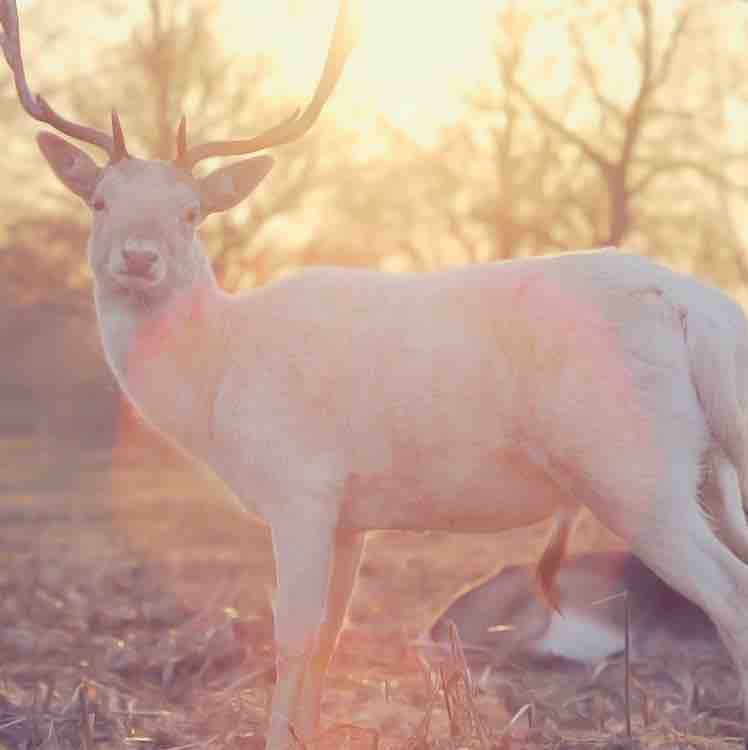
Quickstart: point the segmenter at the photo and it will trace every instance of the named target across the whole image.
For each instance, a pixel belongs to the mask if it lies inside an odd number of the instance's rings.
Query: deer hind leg
[[[703,503],[708,514],[714,518],[720,536],[734,554],[744,562],[748,562],[748,529],[738,473],[732,463],[717,449],[712,452],[709,459],[709,471],[703,486]]]
[[[748,568],[715,533],[699,504],[700,456],[698,437],[693,432],[679,436],[673,431],[653,491],[643,497],[617,496],[618,511],[628,503],[629,516],[625,517],[602,504],[595,509],[602,509],[601,519],[630,542],[633,552],[664,581],[703,610],[715,625],[737,669],[743,693],[743,704],[748,718],[748,619],[744,614],[748,600]],[[663,440],[658,445],[667,445]]]
[[[703,609],[715,625],[737,669],[743,695],[744,717],[748,717],[748,618],[744,615],[748,596],[748,567],[732,553],[716,535],[707,520],[698,510],[684,513],[688,517],[675,520],[637,539],[632,547],[639,558],[668,584]]]

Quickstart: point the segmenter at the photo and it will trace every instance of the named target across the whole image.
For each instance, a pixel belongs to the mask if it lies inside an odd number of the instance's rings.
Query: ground
[[[82,450],[63,441],[18,437],[2,440],[0,566],[0,748],[66,748],[260,748],[274,676],[270,596],[273,586],[273,564],[267,531],[237,508],[227,491],[208,474],[154,443],[135,449],[121,441],[113,450]],[[368,542],[346,629],[329,676],[323,710],[330,731],[308,742],[309,748],[446,748],[618,746],[626,738],[622,663],[593,672],[529,672],[507,678],[488,672],[468,677],[456,643],[453,663],[439,674],[428,674],[417,657],[416,637],[458,590],[509,562],[531,562],[540,550],[547,529],[541,526],[498,535],[375,534]],[[631,720],[636,741],[646,747],[742,747],[734,677],[728,664],[665,665],[634,663]],[[598,548],[617,543],[589,519],[574,537],[574,550]]]

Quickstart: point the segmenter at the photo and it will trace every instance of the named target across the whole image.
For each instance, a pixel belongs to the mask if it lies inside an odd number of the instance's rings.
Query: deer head
[[[208,214],[228,210],[244,200],[267,174],[273,163],[271,156],[259,155],[215,170],[201,179],[192,175],[193,165],[209,157],[249,154],[299,138],[314,124],[341,73],[352,43],[347,32],[347,2],[341,3],[323,73],[311,102],[303,112],[297,111],[283,122],[248,140],[209,142],[188,148],[185,117],[179,124],[174,161],[137,159],[129,154],[117,113],[112,112],[112,135],[73,122],[59,115],[42,96],[31,94],[25,74],[21,48],[16,0],[0,0],[0,45],[12,72],[21,104],[30,116],[68,136],[95,145],[110,157],[102,167],[79,148],[51,132],[42,132],[37,139],[41,152],[61,182],[87,204],[93,216],[88,255],[98,288],[120,293],[136,299],[153,301],[172,291],[193,285],[199,276],[213,277],[196,237],[197,227]]]

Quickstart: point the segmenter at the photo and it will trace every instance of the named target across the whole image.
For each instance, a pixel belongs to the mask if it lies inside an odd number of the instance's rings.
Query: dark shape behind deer
[[[560,611],[550,609],[535,589],[532,566],[510,564],[493,576],[458,595],[438,617],[422,639],[423,656],[435,663],[450,649],[448,623],[453,622],[457,628],[468,662],[476,668],[488,664],[498,667],[568,663],[593,665],[623,653],[625,637],[625,615],[623,593],[627,594],[631,615],[630,637],[633,658],[686,656],[690,659],[727,656],[715,627],[700,609],[665,583],[630,553],[610,551],[578,555],[565,560],[558,573],[558,599]]]

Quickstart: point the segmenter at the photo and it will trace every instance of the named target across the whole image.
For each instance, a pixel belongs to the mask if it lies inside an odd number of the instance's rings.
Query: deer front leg
[[[294,744],[292,733],[302,740],[307,740],[316,732],[319,715],[319,704],[325,673],[341,626],[354,580],[363,542],[363,535],[346,535],[336,531],[328,521],[297,517],[273,528],[273,538],[278,586],[275,601],[275,635],[277,655],[277,677],[266,750],[284,750]]]
[[[311,656],[300,700],[298,719],[300,727],[304,727],[308,737],[319,725],[321,699],[326,672],[336,646],[354,586],[365,539],[364,533],[338,532],[336,534],[327,598],[327,617],[321,625],[314,652]]]

